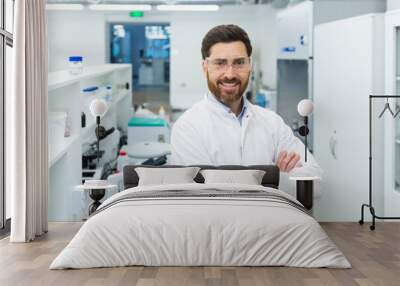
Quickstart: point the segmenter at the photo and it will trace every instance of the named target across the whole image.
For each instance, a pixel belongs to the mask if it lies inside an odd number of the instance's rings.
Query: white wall
[[[72,55],[80,55],[84,57],[84,65],[90,65],[101,64],[105,63],[105,52],[106,48],[105,31],[105,18],[102,13],[88,12],[69,12],[52,11],[48,13],[48,35],[49,57],[49,72],[56,71],[68,68],[68,57]]]
[[[329,22],[336,20],[343,19],[360,15],[372,13],[382,13],[386,11],[386,0],[314,0],[315,9],[314,12],[314,25]],[[394,1],[400,2],[400,0],[396,0]]]
[[[387,10],[391,10],[400,9],[400,1],[398,0],[387,0]]]
[[[207,89],[206,82],[201,70],[201,56],[200,49],[202,39],[209,29],[216,25],[233,23],[239,25],[247,31],[252,42],[253,48],[253,61],[258,63],[259,67],[263,72],[263,83],[274,88],[276,87],[276,36],[275,11],[265,6],[226,7],[219,13],[207,15],[207,18],[198,14],[175,17],[171,24],[171,45],[172,49],[171,68],[171,93],[170,102],[173,107],[184,108],[201,99]]]
[[[263,83],[273,88],[276,87],[276,30],[275,20],[276,10],[267,5],[258,5],[254,6],[240,6],[222,7],[219,12],[191,13],[169,13],[151,12],[145,13],[145,17],[138,19],[130,18],[127,13],[113,14],[108,14],[84,11],[72,12],[48,12],[49,29],[50,71],[62,69],[67,67],[67,56],[74,54],[84,55],[85,65],[101,64],[105,62],[108,51],[106,39],[107,23],[122,22],[144,23],[149,22],[167,22],[171,24],[171,70],[170,101],[172,106],[176,108],[187,108],[194,102],[201,99],[207,87],[201,71],[201,41],[205,33],[212,27],[219,24],[233,23],[241,26],[249,33],[254,49],[254,58],[259,60],[259,65],[263,73]]]

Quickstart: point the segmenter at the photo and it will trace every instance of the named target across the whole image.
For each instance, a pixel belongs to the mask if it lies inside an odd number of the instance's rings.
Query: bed
[[[204,179],[199,172],[192,183],[143,186],[138,185],[139,177],[136,171],[138,166],[125,166],[124,171],[124,186],[125,190],[107,199],[99,208],[84,224],[72,240],[50,265],[50,269],[113,267],[134,265],[155,266],[276,266],[350,268],[350,263],[305,208],[293,197],[278,189],[279,181],[279,169],[275,166],[197,166],[202,170],[214,169],[223,170],[248,170],[253,169],[265,171],[260,185],[252,185],[228,183],[204,183]],[[169,168],[180,168],[183,166],[165,166]]]

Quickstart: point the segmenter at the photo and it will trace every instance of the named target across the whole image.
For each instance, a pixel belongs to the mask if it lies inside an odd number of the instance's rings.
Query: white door
[[[361,204],[368,201],[368,100],[369,96],[374,90],[374,83],[373,78],[376,68],[373,57],[374,49],[374,25],[383,21],[382,15],[366,15],[319,25],[314,30],[314,100],[315,104],[314,121],[314,154],[324,171],[324,177],[321,183],[322,196],[315,202],[314,215],[320,221],[359,221]]]
[[[385,216],[400,216],[400,125],[399,118],[394,119],[386,118],[385,125]],[[385,70],[385,94],[400,94],[400,12],[398,11],[388,12],[386,16],[385,33],[386,50],[385,53],[385,61],[386,65]],[[392,100],[391,103],[400,105],[400,101]]]

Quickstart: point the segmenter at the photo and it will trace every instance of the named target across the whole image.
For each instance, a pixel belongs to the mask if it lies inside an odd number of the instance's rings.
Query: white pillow
[[[266,172],[261,170],[223,170],[207,169],[200,172],[204,178],[206,183],[231,183],[242,184],[257,185],[261,185],[264,176]]]
[[[195,178],[200,169],[199,167],[194,167],[172,168],[150,168],[138,167],[134,169],[138,173],[139,179],[138,186],[157,185],[174,184],[195,183],[193,179]]]

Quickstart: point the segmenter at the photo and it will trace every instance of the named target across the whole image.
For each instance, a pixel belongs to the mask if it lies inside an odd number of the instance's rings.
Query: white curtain
[[[15,2],[13,62],[14,66],[11,98],[7,99],[9,103],[6,118],[9,127],[6,132],[7,140],[7,158],[9,187],[11,188],[11,231],[10,242],[26,242],[30,241],[46,232],[48,228],[47,212],[48,180],[48,165],[47,92],[48,58],[45,0],[19,0]]]

